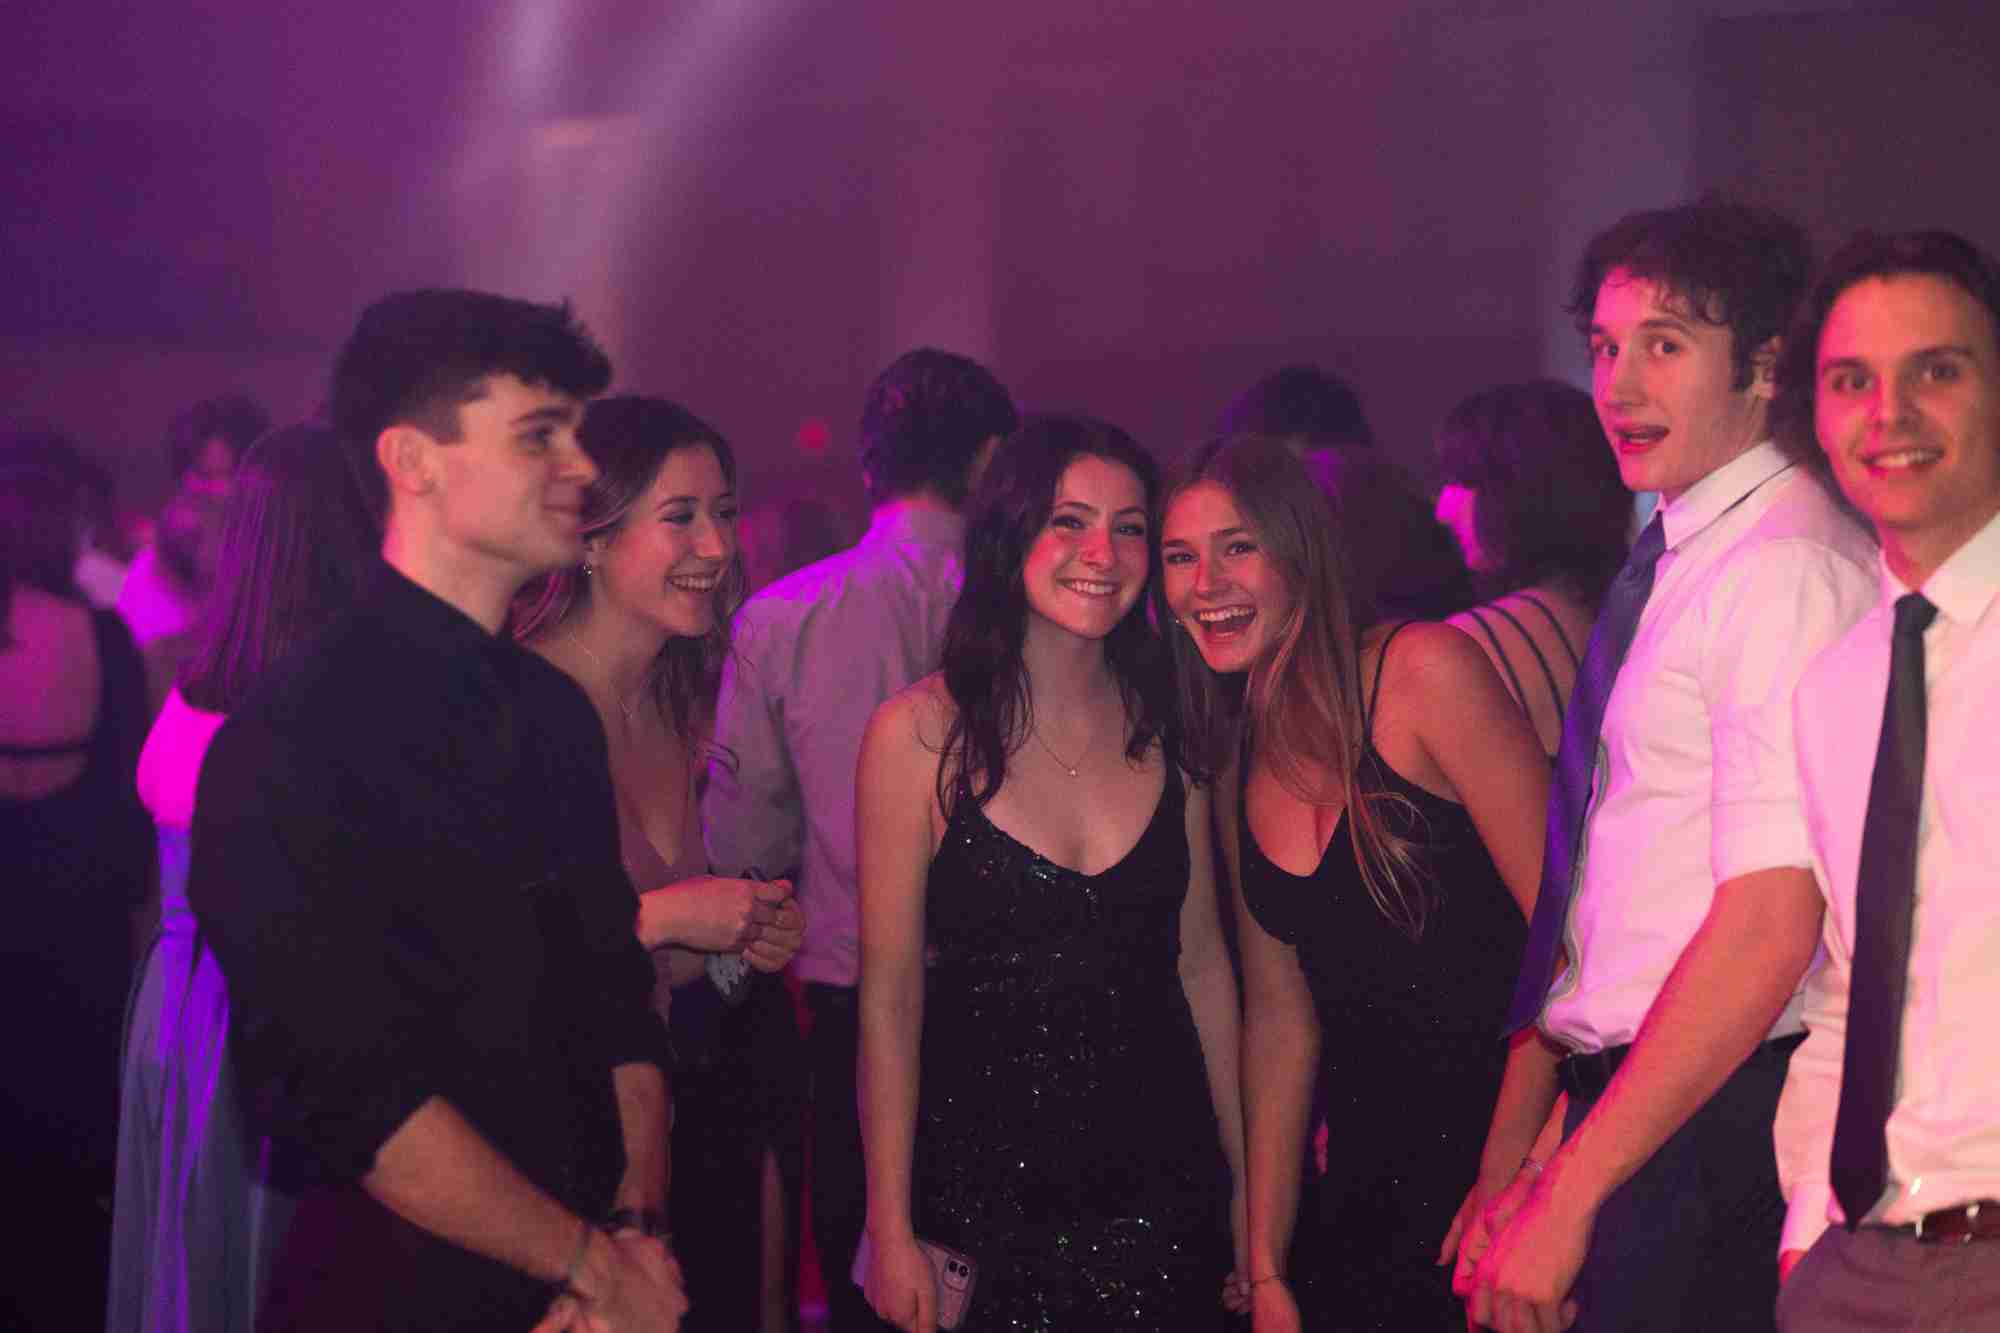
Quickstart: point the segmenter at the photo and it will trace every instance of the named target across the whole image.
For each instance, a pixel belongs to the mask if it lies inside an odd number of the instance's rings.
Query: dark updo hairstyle
[[[1180,727],[1198,770],[1212,776],[1247,747],[1262,758],[1287,792],[1304,802],[1344,809],[1358,871],[1370,897],[1391,923],[1413,939],[1421,935],[1434,899],[1420,876],[1410,841],[1384,821],[1390,807],[1414,814],[1408,799],[1386,788],[1375,765],[1363,763],[1368,743],[1360,664],[1361,636],[1381,618],[1381,560],[1362,562],[1356,552],[1372,540],[1349,525],[1292,440],[1249,435],[1210,441],[1174,476],[1163,505],[1198,483],[1212,483],[1227,492],[1262,553],[1291,596],[1290,608],[1266,634],[1264,649],[1239,682],[1211,671],[1187,632],[1171,637]],[[1162,618],[1171,616],[1162,588],[1155,597]]]
[[[678,403],[654,397],[618,396],[595,399],[585,408],[578,439],[599,474],[584,492],[581,534],[585,540],[615,534],[631,516],[672,453],[702,447],[712,450],[732,491],[738,482],[734,452],[720,433]],[[653,687],[657,706],[682,740],[693,741],[701,720],[712,710],[729,641],[728,622],[742,596],[743,568],[740,551],[734,553],[715,592],[715,627],[699,638],[669,637],[654,662]],[[527,641],[554,631],[591,596],[591,583],[581,562],[533,579],[515,599],[513,631],[517,639]]]
[[[1033,722],[1023,650],[1030,615],[1022,573],[1029,549],[1050,521],[1059,482],[1072,462],[1091,456],[1129,469],[1142,484],[1148,516],[1148,584],[1157,584],[1158,548],[1149,538],[1158,513],[1160,475],[1154,460],[1132,437],[1111,424],[1082,415],[1034,415],[1000,445],[968,503],[963,587],[947,621],[941,675],[957,710],[945,740],[938,796],[948,812],[962,791],[982,807],[1002,786],[1010,757],[1025,742]],[[1157,740],[1169,745],[1168,762],[1178,763],[1168,726],[1174,706],[1165,650],[1147,616],[1143,597],[1104,639],[1104,654],[1123,701],[1127,757],[1136,760]]]
[[[1287,442],[1330,505],[1352,573],[1349,581],[1355,596],[1368,599],[1357,605],[1364,626],[1380,619],[1441,619],[1462,609],[1473,599],[1473,582],[1457,540],[1435,516],[1435,507],[1403,467],[1376,450],[1311,448],[1308,441],[1293,438]]]
[[[1859,232],[1832,255],[1800,309],[1786,338],[1777,369],[1777,393],[1772,415],[1777,439],[1790,457],[1824,471],[1828,465],[1815,435],[1818,344],[1833,307],[1848,289],[1867,279],[1912,275],[1934,277],[1957,286],[1984,308],[1996,341],[2000,344],[2000,261],[1957,233],[1941,230],[1895,233]]]
[[[183,697],[194,707],[221,714],[235,711],[272,670],[353,604],[376,561],[377,532],[346,466],[344,453],[332,429],[305,424],[278,428],[254,442],[238,461],[232,490],[223,513],[216,578],[198,616],[194,648],[177,681]]]
[[[1469,396],[1451,410],[1436,433],[1435,454],[1442,481],[1475,491],[1474,530],[1480,548],[1491,556],[1495,568],[1472,575],[1480,597],[1490,598],[1559,578],[1585,607],[1596,608],[1624,559],[1633,507],[1589,395],[1565,382],[1543,379],[1492,387]]]

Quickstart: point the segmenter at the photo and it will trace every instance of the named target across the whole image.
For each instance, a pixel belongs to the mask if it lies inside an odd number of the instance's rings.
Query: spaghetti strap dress
[[[1318,1189],[1319,1217],[1300,1221],[1314,1253],[1296,1254],[1293,1281],[1308,1328],[1411,1331],[1464,1328],[1464,1312],[1450,1290],[1451,1269],[1434,1264],[1438,1248],[1476,1173],[1508,1048],[1497,1037],[1527,938],[1525,922],[1463,806],[1429,792],[1394,771],[1374,749],[1371,736],[1361,759],[1363,788],[1383,794],[1377,806],[1387,827],[1410,839],[1431,903],[1421,934],[1414,938],[1385,917],[1361,879],[1344,815],[1313,873],[1296,877],[1270,862],[1258,847],[1245,815],[1240,817],[1242,893],[1260,928],[1296,950],[1321,1029],[1321,1083],[1328,1091],[1329,1168]]]
[[[1122,860],[1097,876],[1053,863],[996,827],[962,788],[926,885],[927,970],[913,1164],[913,1218],[919,1237],[964,1251],[979,1267],[966,1330],[1165,1330],[1222,1328],[1220,1291],[1230,1265],[1228,1214],[1231,1184],[1193,1018],[1178,975],[1179,927],[1190,867],[1181,779],[1170,763],[1162,797],[1142,836]]]

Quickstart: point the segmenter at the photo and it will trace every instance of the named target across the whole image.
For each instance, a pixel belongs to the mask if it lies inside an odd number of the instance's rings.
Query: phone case
[[[978,1269],[976,1262],[969,1256],[937,1243],[918,1238],[917,1244],[930,1263],[934,1273],[938,1329],[948,1332],[960,1328],[976,1288]],[[864,1231],[857,1249],[850,1276],[856,1285],[864,1287],[872,1260],[872,1242]]]

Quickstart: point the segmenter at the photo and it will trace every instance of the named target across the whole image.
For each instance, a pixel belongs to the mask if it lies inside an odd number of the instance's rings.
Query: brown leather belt
[[[1912,1234],[1918,1242],[1928,1244],[1958,1243],[1965,1244],[1977,1240],[2000,1239],[2000,1201],[1984,1200],[1927,1213],[1915,1223],[1892,1228],[1898,1231]]]

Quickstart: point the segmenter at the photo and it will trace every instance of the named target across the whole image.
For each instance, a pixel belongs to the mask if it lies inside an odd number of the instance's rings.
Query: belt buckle
[[[1940,1216],[1945,1212],[1956,1212],[1962,1215],[1965,1230],[1956,1238],[1961,1245],[1968,1245],[1977,1237],[1977,1219],[1981,1215],[1982,1204],[1979,1200],[1964,1205],[1962,1209],[1942,1210],[1935,1214],[1920,1215],[1913,1225],[1914,1237],[1919,1243],[1937,1244],[1949,1237],[1934,1234],[1926,1234],[1926,1223],[1934,1216]]]

